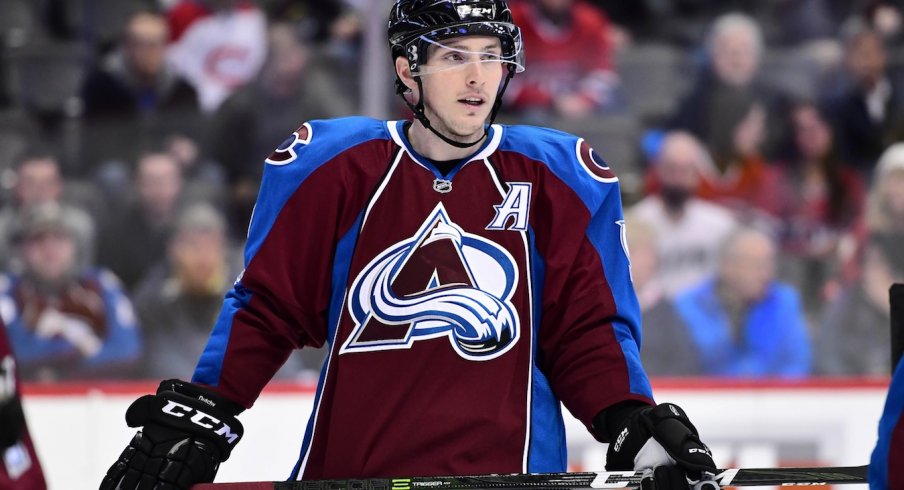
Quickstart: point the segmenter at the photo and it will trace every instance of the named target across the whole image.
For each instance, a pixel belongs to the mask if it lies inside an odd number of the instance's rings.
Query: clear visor
[[[412,75],[421,76],[461,69],[476,64],[481,64],[488,68],[493,64],[508,69],[511,65],[518,74],[525,70],[523,51],[520,32],[516,32],[514,36],[498,37],[503,43],[493,42],[485,46],[470,41],[466,44],[462,41],[463,37],[454,37],[438,40],[422,35],[417,42],[410,45],[409,49],[423,49],[423,53],[408,53],[417,61],[412,67]],[[498,29],[498,25],[491,23],[480,23],[483,29],[475,29],[473,24],[460,28],[463,36],[494,36],[491,29]],[[479,46],[477,51],[472,50],[475,46]]]

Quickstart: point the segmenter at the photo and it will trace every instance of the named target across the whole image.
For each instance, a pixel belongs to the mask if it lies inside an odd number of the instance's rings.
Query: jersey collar
[[[387,128],[390,135],[394,142],[405,150],[417,164],[432,172],[438,179],[451,180],[463,166],[472,161],[486,159],[497,150],[502,139],[503,129],[502,125],[494,124],[490,126],[487,137],[478,150],[471,155],[465,158],[450,171],[448,175],[444,176],[430,163],[428,159],[422,156],[413,149],[404,131],[404,124],[410,121],[406,120],[399,120],[395,121],[387,121]]]

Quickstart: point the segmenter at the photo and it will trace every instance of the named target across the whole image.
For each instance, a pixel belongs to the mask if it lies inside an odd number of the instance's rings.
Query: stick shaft
[[[552,489],[582,489],[635,488],[639,486],[642,475],[641,471],[618,471],[610,472],[551,473],[440,477],[421,477],[386,479],[348,480],[329,480],[298,482],[283,482],[275,484],[275,490],[467,490],[490,489],[525,490]],[[866,483],[867,466],[862,466],[838,467],[774,468],[730,469],[720,470],[715,479],[721,485],[744,486],[801,485],[812,486],[833,484]]]

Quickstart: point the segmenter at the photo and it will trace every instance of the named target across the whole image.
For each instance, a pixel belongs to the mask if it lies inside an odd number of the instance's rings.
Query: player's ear
[[[411,91],[416,93],[417,84],[413,76],[407,59],[403,56],[395,57],[395,67],[398,77],[405,85]]]

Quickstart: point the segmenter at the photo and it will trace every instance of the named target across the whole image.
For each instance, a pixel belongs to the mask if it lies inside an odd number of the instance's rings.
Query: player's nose
[[[475,62],[469,63],[467,68],[467,82],[469,86],[480,86],[486,81],[486,70],[483,63],[479,62]]]

